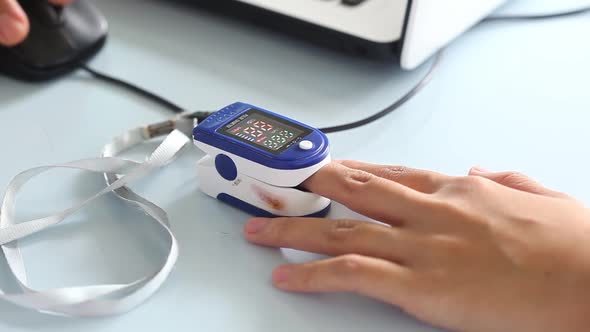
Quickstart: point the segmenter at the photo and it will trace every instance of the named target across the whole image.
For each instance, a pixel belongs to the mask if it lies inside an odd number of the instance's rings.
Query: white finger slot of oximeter
[[[193,129],[194,144],[206,154],[197,164],[197,170],[201,192],[256,216],[325,216],[329,211],[331,204],[330,200],[317,194],[298,189],[302,183],[331,161],[329,141],[325,134],[319,130],[289,118],[253,105],[238,102],[230,105],[214,113]]]

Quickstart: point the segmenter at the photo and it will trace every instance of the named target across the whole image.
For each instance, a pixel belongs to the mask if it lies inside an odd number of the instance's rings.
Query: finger
[[[346,160],[337,162],[347,167],[364,171],[379,177],[394,181],[403,185],[424,193],[434,193],[442,187],[449,178],[448,176],[434,172],[410,168],[402,166],[395,166],[372,164],[359,161]]]
[[[321,254],[335,256],[347,254],[358,254],[381,258],[396,262],[400,264],[405,264],[409,258],[407,254],[412,246],[409,241],[401,230],[380,224],[353,220],[340,220],[305,218],[278,218],[274,219],[256,218],[249,221],[245,227],[245,236],[248,241],[261,245],[273,247],[294,249]]]
[[[26,37],[29,31],[29,23],[26,15],[16,0],[0,0],[0,44],[7,46],[13,46],[22,42]]]
[[[405,267],[380,259],[357,255],[345,255],[338,257],[320,261],[296,265],[287,265],[279,267],[273,271],[273,283],[280,289],[292,292],[318,293],[337,292],[349,292],[377,299],[391,304],[404,306],[410,290],[409,283],[411,271]]]
[[[479,167],[474,167],[470,170],[469,175],[483,177],[510,188],[522,191],[546,196],[559,197],[563,197],[564,194],[548,189],[539,183],[523,174],[516,172],[491,172]]]
[[[330,163],[321,169],[304,183],[304,187],[313,192],[338,202],[359,213],[374,219],[391,224],[400,225],[410,220],[415,221],[428,218],[422,216],[425,212],[424,206],[428,201],[427,195],[395,182],[384,179],[364,171],[350,168],[336,163]]]
[[[74,0],[49,0],[50,3],[54,5],[63,6],[70,4]]]

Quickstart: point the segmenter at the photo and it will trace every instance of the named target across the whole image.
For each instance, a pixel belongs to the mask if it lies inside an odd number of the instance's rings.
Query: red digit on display
[[[269,124],[264,121],[259,121],[256,123],[260,126],[256,126],[259,128],[264,131],[267,131],[272,130],[272,125]]]
[[[258,137],[263,134],[262,133],[262,132],[258,130],[253,127],[249,127],[244,130],[245,135],[246,134],[254,137]]]

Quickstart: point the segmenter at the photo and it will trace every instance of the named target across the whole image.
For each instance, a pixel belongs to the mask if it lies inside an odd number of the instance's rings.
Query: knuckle
[[[487,184],[488,180],[482,177],[472,176],[466,176],[461,178],[460,184],[469,191],[470,190],[476,190],[484,188]]]
[[[289,278],[289,282],[290,286],[296,289],[301,290],[314,290],[318,288],[320,284],[319,280],[321,276],[321,274],[317,267],[315,263],[305,263],[298,266],[294,269],[295,273],[294,277]]]
[[[325,232],[325,236],[327,240],[335,242],[344,242],[356,236],[359,232],[361,226],[356,222],[350,220],[342,219],[332,221],[328,227]]]
[[[412,171],[408,168],[404,166],[385,166],[378,171],[376,175],[381,177],[393,179],[398,178],[402,176],[411,172]]]
[[[500,180],[500,182],[505,183],[507,183],[515,185],[521,185],[526,184],[530,182],[529,178],[521,173],[515,172],[509,172],[504,174],[503,174]]]
[[[519,172],[513,171],[509,171],[511,172],[507,172],[505,175],[506,178],[523,179],[527,179],[529,178],[525,175]]]
[[[447,215],[451,212],[455,212],[458,209],[456,205],[457,203],[453,200],[442,198],[441,199],[437,199],[433,200],[430,201],[427,206],[424,206],[424,208],[429,210],[436,211],[439,216],[446,215]]]
[[[327,287],[335,287],[339,289],[354,292],[357,290],[358,282],[361,279],[358,273],[364,270],[363,257],[356,254],[348,254],[337,258],[328,265],[319,265],[315,263],[304,264],[303,268],[297,273],[296,283],[298,288],[309,290],[323,289]]]
[[[364,266],[363,257],[357,254],[348,254],[341,257],[337,262],[336,267],[337,273],[346,276],[352,276],[358,274],[364,270]]]
[[[289,218],[284,217],[280,217],[272,220],[269,224],[269,226],[266,231],[266,235],[270,238],[274,240],[278,240],[279,241],[288,237],[293,227],[293,221]]]
[[[315,277],[316,274],[313,269],[305,268],[299,272],[297,277],[296,282],[301,289],[315,289],[317,286],[317,277]]]
[[[342,189],[346,194],[351,195],[356,194],[364,188],[368,184],[375,180],[375,175],[360,170],[348,169],[344,173],[342,180]]]
[[[428,209],[435,212],[438,217],[448,223],[457,224],[475,224],[481,221],[477,211],[474,211],[472,204],[466,201],[461,197],[456,197],[450,198],[442,197],[439,199],[433,200],[427,208]]]
[[[449,182],[446,189],[453,194],[457,194],[464,195],[477,192],[483,191],[487,186],[489,181],[487,179],[477,176],[462,176],[464,177],[459,177]]]

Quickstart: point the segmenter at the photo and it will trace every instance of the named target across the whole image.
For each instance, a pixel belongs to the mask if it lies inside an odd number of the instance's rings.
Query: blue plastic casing
[[[305,168],[318,164],[327,158],[329,154],[329,142],[327,136],[319,130],[299,122],[256,106],[250,105],[245,103],[237,102],[226,107],[212,114],[193,129],[193,138],[197,141],[213,146],[222,150],[270,168],[287,170]],[[309,150],[300,149],[298,144],[292,144],[285,150],[277,154],[256,147],[232,137],[217,132],[227,124],[237,119],[246,112],[251,110],[255,110],[270,115],[287,122],[307,129],[310,133],[293,143],[305,140],[313,142],[313,148]]]

